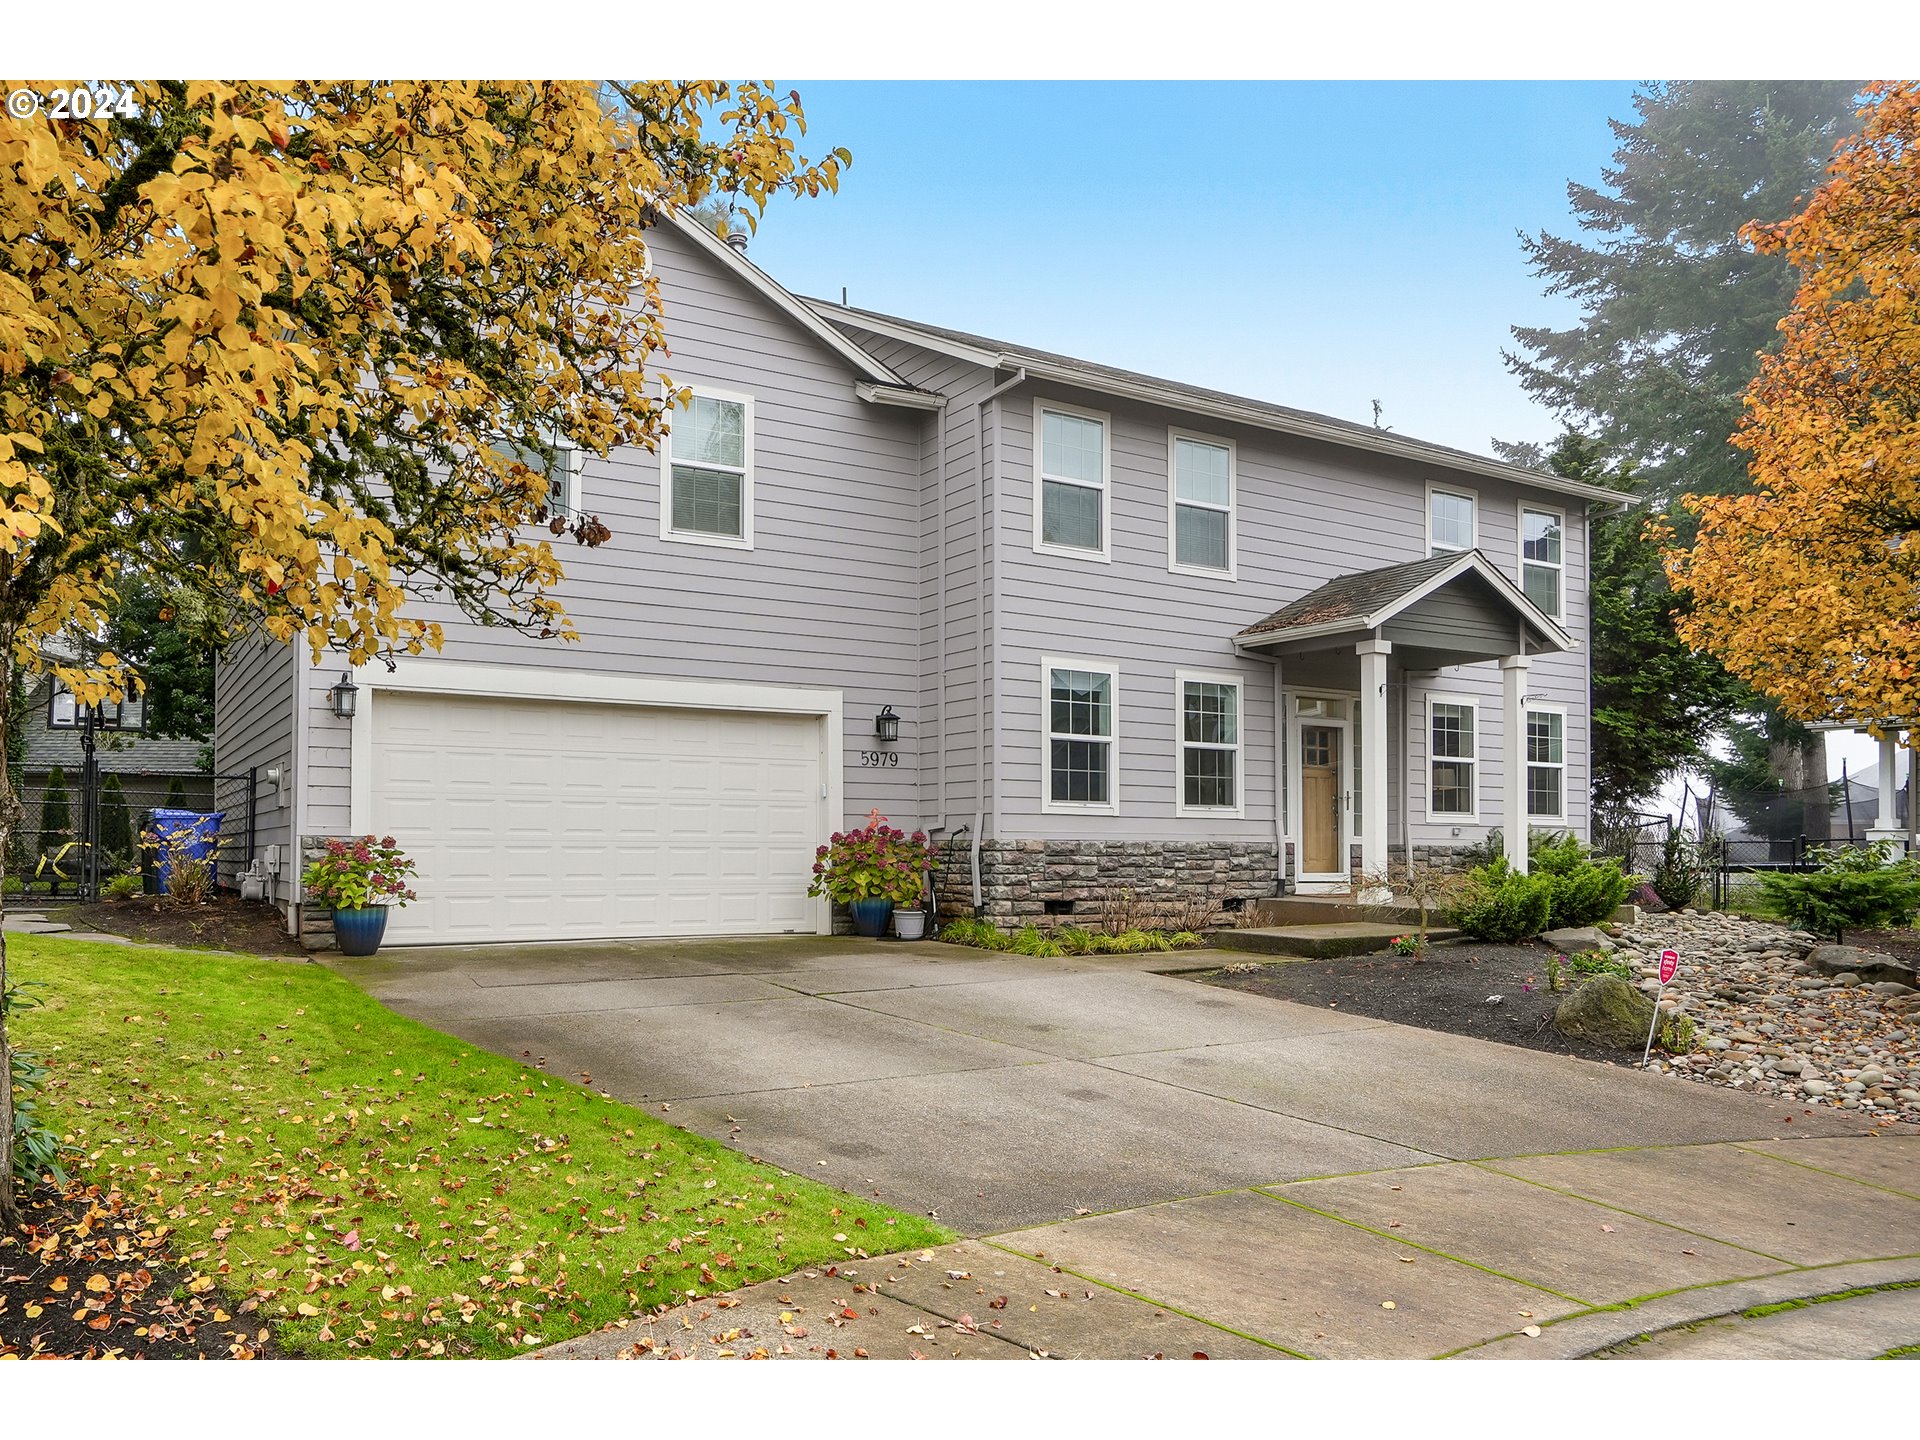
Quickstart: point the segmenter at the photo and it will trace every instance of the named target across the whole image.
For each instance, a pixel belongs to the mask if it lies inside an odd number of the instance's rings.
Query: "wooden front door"
[[[1307,723],[1300,726],[1302,849],[1299,872],[1310,875],[1337,875],[1345,872],[1341,854],[1342,818],[1342,727]]]

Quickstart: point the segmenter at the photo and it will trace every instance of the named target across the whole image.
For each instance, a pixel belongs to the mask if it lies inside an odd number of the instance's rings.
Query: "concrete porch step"
[[[1376,903],[1361,902],[1349,894],[1295,895],[1260,898],[1250,901],[1246,924],[1253,928],[1330,923],[1367,922],[1401,926],[1403,930],[1418,925],[1419,906],[1402,901],[1392,900]]]
[[[1327,958],[1368,954],[1383,950],[1389,940],[1409,932],[1407,923],[1389,924],[1367,921],[1342,921],[1209,931],[1208,944],[1215,949],[1310,958]],[[1452,938],[1459,932],[1445,928],[1430,928],[1428,934],[1430,942]]]

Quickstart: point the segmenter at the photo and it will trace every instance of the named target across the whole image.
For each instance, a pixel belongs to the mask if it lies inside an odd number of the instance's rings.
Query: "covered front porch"
[[[1451,834],[1497,823],[1509,862],[1523,872],[1528,866],[1528,679],[1534,656],[1573,649],[1575,641],[1476,549],[1338,577],[1236,634],[1239,653],[1274,664],[1276,769],[1284,795],[1284,833],[1292,848],[1291,887],[1302,893],[1391,889],[1393,859],[1417,862],[1411,796],[1421,790],[1427,828],[1460,817]],[[1500,775],[1497,797],[1483,796],[1477,700],[1444,694],[1478,666],[1498,667]],[[1429,713],[1415,722],[1415,695],[1427,697]]]

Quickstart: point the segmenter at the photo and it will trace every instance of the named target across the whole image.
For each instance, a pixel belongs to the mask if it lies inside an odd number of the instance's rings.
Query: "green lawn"
[[[934,1224],[747,1160],[724,1146],[391,1013],[331,970],[303,962],[14,936],[8,954],[20,980],[44,982],[44,1006],[16,1013],[15,1041],[49,1063],[53,1113],[84,1159],[81,1176],[138,1195],[154,1221],[171,1227],[173,1249],[239,1307],[253,1302],[289,1350],[318,1356],[507,1355],[595,1328],[639,1308],[732,1288],[808,1265],[945,1242],[953,1236]],[[665,1025],[661,1043],[699,1043]]]

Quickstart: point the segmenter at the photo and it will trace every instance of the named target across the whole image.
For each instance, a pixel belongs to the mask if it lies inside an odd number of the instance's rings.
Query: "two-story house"
[[[1586,832],[1588,803],[1587,519],[1611,492],[1368,427],[938,327],[797,297],[696,223],[674,217],[651,234],[676,382],[693,393],[659,450],[570,457],[555,493],[614,530],[605,546],[566,553],[562,597],[584,638],[569,646],[450,622],[442,654],[353,672],[256,639],[233,648],[219,668],[217,765],[276,771],[282,783],[257,797],[256,834],[279,900],[297,922],[299,850],[315,836],[390,833],[420,861],[419,902],[393,917],[390,944],[827,930],[830,912],[805,894],[814,845],[875,809],[939,842],[943,907],[1047,924],[1127,887],[1154,898],[1237,900],[1293,889],[1340,891],[1405,854],[1428,859],[1531,826]]]

